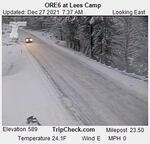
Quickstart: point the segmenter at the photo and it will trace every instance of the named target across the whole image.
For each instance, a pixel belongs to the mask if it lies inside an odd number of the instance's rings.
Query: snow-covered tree
[[[77,21],[75,17],[66,17],[63,22],[63,33],[65,37],[65,41],[66,40],[69,47],[74,49],[75,50],[79,49],[80,45],[79,47],[79,42],[77,41],[79,41],[76,36],[77,36],[77,31],[78,25]]]
[[[135,72],[138,67],[136,68],[135,64],[136,62],[139,63],[137,60],[139,55],[142,56],[140,51],[145,52],[147,51],[147,38],[144,36],[147,35],[147,26],[143,26],[144,22],[142,17],[115,17],[115,27],[116,31],[113,36],[112,39],[112,43],[111,43],[113,58],[113,65],[114,63],[115,67],[119,67],[120,69],[124,69],[128,72]],[[146,40],[141,40],[144,39]]]
[[[110,17],[95,17],[95,22],[93,24],[93,32],[92,34],[94,42],[93,53],[93,57],[97,60],[110,65],[111,63],[111,46],[110,48],[111,40],[112,32],[114,31],[113,24],[113,19]]]
[[[93,46],[93,38],[92,40],[93,27],[91,23],[90,24],[91,20],[91,17],[89,16],[87,17],[79,17],[78,22],[78,36],[80,40],[81,49],[81,53],[82,52],[86,55],[92,58],[93,58],[92,50]]]

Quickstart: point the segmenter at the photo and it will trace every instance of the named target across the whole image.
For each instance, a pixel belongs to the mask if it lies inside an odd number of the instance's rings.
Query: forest
[[[4,16],[2,23],[8,23],[11,21],[27,21],[27,26],[26,28],[34,30],[40,30],[50,32],[54,34],[55,38],[60,39],[58,40],[66,41],[67,47],[76,51],[80,52],[94,60],[98,62],[129,73],[133,73],[147,77],[148,77],[148,16],[139,17],[129,16],[124,16],[120,17],[120,16],[115,17],[111,16],[38,16],[10,17]]]

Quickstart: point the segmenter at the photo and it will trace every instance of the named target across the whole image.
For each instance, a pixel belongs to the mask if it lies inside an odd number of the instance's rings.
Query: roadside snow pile
[[[4,45],[3,47],[2,56],[3,54],[2,60],[3,70],[2,72],[3,76],[12,75],[18,73],[19,71],[23,69],[24,63],[24,58],[25,58],[23,54],[22,56],[22,49],[21,51],[20,46],[19,44],[13,45],[15,44],[11,44],[7,45]]]
[[[35,116],[42,125],[76,125],[75,121],[61,103],[59,99],[59,96],[57,92],[47,79],[43,73],[38,65],[29,54],[25,48],[23,44],[19,43],[11,42],[9,38],[9,34],[5,33],[3,36],[3,43],[2,47],[3,57],[2,61],[3,63],[2,68],[3,74],[2,81],[3,85],[2,90],[3,90],[2,97],[3,97],[2,102],[2,125],[29,125],[26,123],[28,117]]]
[[[46,43],[52,46],[56,47],[61,51],[65,52],[66,53],[72,57],[76,58],[80,63],[82,63],[86,64],[88,68],[94,69],[99,73],[100,73],[108,77],[110,81],[114,81],[117,83],[115,84],[121,85],[128,90],[132,90],[136,92],[142,96],[140,97],[146,96],[147,98],[148,93],[147,89],[148,85],[146,81],[148,80],[146,78],[142,76],[138,76],[134,74],[130,74],[125,72],[119,71],[118,69],[114,69],[103,64],[97,62],[85,56],[81,53],[74,51],[65,47],[58,46],[57,44],[52,41],[51,41],[40,32],[27,30],[27,32],[37,37],[42,40]]]

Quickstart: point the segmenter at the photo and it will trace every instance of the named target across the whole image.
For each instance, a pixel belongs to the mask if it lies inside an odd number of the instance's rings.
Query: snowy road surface
[[[30,53],[37,61],[40,65],[47,76],[49,80],[58,91],[60,96],[59,98],[62,103],[64,107],[66,107],[70,115],[76,120],[78,124],[89,125],[147,125],[148,121],[148,112],[147,83],[137,79],[133,80],[135,83],[132,84],[132,77],[130,83],[123,85],[120,78],[120,83],[117,79],[117,76],[112,74],[112,79],[106,74],[99,71],[88,65],[76,57],[64,51],[59,47],[52,43],[46,43],[42,40],[26,32],[21,30],[19,33],[20,37],[20,41],[24,42],[25,37],[33,37],[33,43],[25,44],[26,47]],[[135,84],[139,85],[139,82],[142,87],[140,90],[133,86],[133,88],[128,88]],[[105,68],[109,71],[109,69]]]

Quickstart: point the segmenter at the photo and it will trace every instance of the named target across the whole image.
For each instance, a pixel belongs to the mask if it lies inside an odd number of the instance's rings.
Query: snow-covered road
[[[137,79],[132,83],[133,78],[129,78],[132,82],[122,85],[121,79],[119,83],[117,76],[112,74],[111,77],[113,77],[111,80],[107,73],[102,73],[91,66],[82,61],[75,56],[72,56],[69,52],[65,52],[62,47],[58,47],[52,43],[46,43],[37,37],[30,34],[22,30],[21,29],[19,33],[20,37],[20,41],[24,42],[25,37],[33,37],[33,43],[25,44],[26,47],[30,53],[37,61],[40,65],[47,76],[49,80],[58,91],[60,100],[62,104],[66,107],[71,116],[76,120],[78,124],[89,125],[146,125],[148,122],[148,112],[147,83]],[[136,83],[141,85],[140,90],[135,88]],[[106,70],[111,71],[109,68],[105,68]],[[118,76],[120,75],[118,71]],[[131,84],[131,88],[129,88]]]

